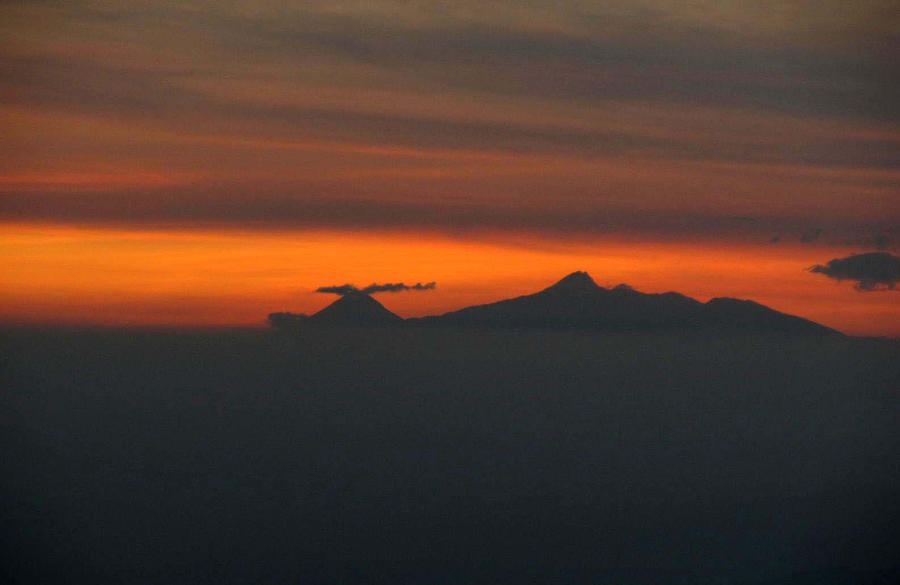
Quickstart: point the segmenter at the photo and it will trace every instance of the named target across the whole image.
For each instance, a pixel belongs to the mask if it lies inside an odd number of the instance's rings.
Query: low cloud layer
[[[840,281],[847,280],[856,281],[855,288],[861,292],[868,292],[882,290],[897,290],[897,284],[900,280],[900,257],[884,252],[877,252],[849,256],[849,257],[829,260],[826,265],[815,265],[809,268],[810,272],[821,274]]]
[[[325,286],[317,288],[315,292],[324,293],[337,294],[342,296],[355,293],[370,295],[371,294],[383,292],[397,292],[414,290],[416,291],[433,290],[436,286],[435,282],[417,283],[413,285],[407,285],[403,283],[389,283],[381,284],[373,283],[361,289],[353,285],[349,284],[334,286]]]

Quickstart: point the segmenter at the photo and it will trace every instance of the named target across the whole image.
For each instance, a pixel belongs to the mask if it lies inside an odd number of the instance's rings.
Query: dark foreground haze
[[[778,335],[667,332],[634,334],[581,331],[492,331],[388,327],[279,331],[246,330],[213,332],[6,330],[1,339],[3,582],[123,584],[354,583],[887,584],[900,577],[900,439],[897,432],[900,343],[886,340]]]

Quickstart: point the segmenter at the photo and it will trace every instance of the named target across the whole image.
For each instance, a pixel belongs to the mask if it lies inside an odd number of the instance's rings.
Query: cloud
[[[359,293],[368,295],[383,292],[397,292],[414,290],[416,291],[433,290],[436,286],[436,282],[431,282],[423,284],[419,282],[413,285],[407,285],[403,283],[389,283],[381,284],[373,283],[361,289],[353,285],[349,284],[334,286],[325,286],[317,288],[315,292],[337,294],[342,296],[355,293]]]
[[[823,231],[821,228],[815,228],[806,231],[801,234],[800,241],[806,243],[810,243],[816,241],[822,235]]]
[[[417,283],[414,285],[408,286],[402,283],[388,283],[380,285],[374,283],[361,290],[364,294],[370,294],[380,292],[397,292],[411,290],[415,290],[419,291],[426,290],[433,290],[436,286],[435,282],[424,283]]]
[[[341,194],[335,185],[322,182],[296,180],[287,185],[271,186],[256,182],[212,183],[209,187],[188,185],[160,188],[78,189],[76,198],[70,190],[32,189],[6,191],[10,196],[0,197],[0,222],[81,223],[119,228],[168,229],[197,224],[233,227],[255,231],[323,229],[334,230],[425,230],[459,235],[469,233],[526,232],[556,239],[572,239],[622,232],[666,240],[713,240],[717,239],[767,241],[773,233],[788,234],[781,237],[782,244],[803,231],[807,217],[763,218],[756,222],[736,225],[732,218],[713,209],[699,209],[699,203],[690,206],[690,182],[680,185],[672,178],[667,192],[686,201],[677,209],[665,209],[652,198],[642,199],[636,185],[612,183],[635,196],[620,206],[611,187],[600,186],[587,197],[587,183],[572,175],[554,191],[568,195],[553,202],[541,199],[553,182],[528,175],[531,187],[548,185],[546,191],[530,190],[523,177],[519,192],[534,196],[533,206],[512,205],[514,199],[503,200],[488,198],[460,203],[452,196],[468,186],[468,192],[478,192],[478,182],[393,182],[365,184],[370,196]],[[840,219],[828,224],[828,232],[841,236],[835,243],[851,245],[885,229],[880,218],[862,222]],[[414,200],[412,186],[435,187],[435,197]],[[651,194],[657,182],[644,183]]]
[[[653,0],[630,2],[505,2],[485,12],[472,0],[436,4],[378,0],[332,4],[255,2],[253,9],[204,0],[202,6],[128,0],[108,5],[75,0],[71,2],[0,3],[0,36],[9,36],[0,65],[0,88],[16,126],[6,170],[59,167],[61,172],[134,171],[141,176],[158,175],[177,183],[156,193],[72,184],[56,176],[50,188],[11,181],[0,199],[0,218],[30,221],[207,224],[225,221],[251,227],[404,227],[541,229],[568,233],[642,228],[682,234],[740,229],[772,233],[764,218],[780,214],[785,200],[806,219],[810,207],[801,197],[821,205],[821,184],[830,192],[822,221],[877,216],[890,202],[898,161],[895,134],[882,123],[898,116],[897,60],[853,44],[884,46],[877,31],[891,35],[883,19],[869,17],[891,6],[889,0],[875,0],[836,21],[802,5],[793,18],[772,20],[766,11],[707,0],[709,11]],[[838,40],[836,26],[852,36],[827,51],[812,51],[758,40],[800,41],[777,25],[814,33],[817,40]],[[779,227],[780,233],[800,235],[802,225]],[[846,215],[840,202],[853,200],[855,213]],[[748,200],[761,220],[746,216]]]
[[[343,285],[318,287],[315,292],[322,293],[328,293],[342,295],[353,294],[351,293],[362,292],[356,286],[349,284],[345,284]]]
[[[894,238],[886,233],[879,233],[873,236],[863,236],[847,242],[849,245],[865,247],[866,248],[872,248],[883,251],[889,250],[896,247]]]
[[[821,274],[840,281],[847,280],[857,281],[854,287],[861,292],[868,292],[882,290],[897,290],[896,286],[900,279],[900,257],[884,252],[874,252],[830,260],[824,265],[815,265],[809,268],[810,272]]]
[[[880,250],[886,250],[891,246],[892,242],[891,238],[885,234],[877,234],[873,239],[873,243],[876,248]]]

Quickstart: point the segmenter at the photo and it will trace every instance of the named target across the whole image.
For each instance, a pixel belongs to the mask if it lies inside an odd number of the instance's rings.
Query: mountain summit
[[[335,325],[351,326],[355,325],[372,326],[397,324],[403,322],[402,318],[388,310],[380,303],[369,295],[361,292],[355,292],[342,296],[334,302],[311,316],[305,322],[309,324],[330,326]]]
[[[541,292],[557,294],[591,294],[596,292],[601,289],[587,272],[581,271],[577,271],[568,275],[543,291]]]

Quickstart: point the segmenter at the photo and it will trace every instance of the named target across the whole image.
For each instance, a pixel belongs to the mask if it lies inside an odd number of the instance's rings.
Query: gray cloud
[[[800,237],[800,241],[804,243],[810,243],[815,241],[819,239],[823,232],[822,228],[815,228],[803,232]]]
[[[340,285],[324,286],[317,288],[315,292],[336,294],[341,296],[361,292],[360,289],[353,285],[349,284]]]
[[[409,286],[402,283],[388,283],[380,285],[374,283],[361,290],[365,294],[371,294],[379,292],[396,292],[412,290],[420,291],[427,290],[433,290],[436,286],[436,282],[423,283],[417,283]]]
[[[858,199],[861,205],[886,207],[896,189],[896,175],[883,173],[900,165],[896,136],[866,122],[900,116],[899,60],[878,40],[891,23],[870,16],[890,4],[875,0],[835,20],[797,4],[793,18],[772,20],[767,11],[709,3],[710,12],[652,0],[603,4],[585,0],[510,2],[484,10],[469,0],[448,3],[352,2],[325,9],[315,3],[255,3],[253,10],[215,2],[195,4],[125,1],[108,5],[54,2],[0,6],[0,35],[9,39],[0,50],[0,100],[13,107],[119,124],[114,138],[86,132],[76,137],[24,132],[10,140],[8,169],[38,167],[36,161],[126,162],[165,174],[170,168],[212,175],[220,169],[258,171],[261,184],[227,187],[197,183],[193,190],[177,187],[145,197],[137,192],[40,192],[33,187],[3,194],[0,217],[39,221],[190,222],[369,227],[408,225],[454,229],[506,227],[580,232],[647,227],[664,231],[727,232],[725,214],[745,214],[744,177],[708,185],[724,203],[714,206],[693,205],[698,188],[666,184],[666,194],[684,204],[667,214],[645,210],[644,197],[662,190],[631,175],[626,179],[550,170],[534,181],[473,166],[468,184],[443,172],[466,174],[468,162],[435,163],[433,182],[404,175],[401,171],[420,168],[406,156],[380,154],[334,162],[338,171],[378,169],[390,178],[377,185],[353,176],[331,185],[313,184],[311,179],[273,187],[291,157],[328,177],[313,155],[267,150],[254,142],[328,141],[334,143],[570,156],[587,167],[593,157],[645,157],[657,160],[756,163],[814,168],[877,170],[880,174],[834,172],[820,179],[834,201]],[[806,211],[787,180],[759,199],[785,200]],[[523,212],[510,205],[489,209],[493,197],[530,197],[536,204]],[[798,130],[770,131],[787,110],[798,121]],[[737,217],[739,229],[775,232],[769,223],[753,228]],[[805,30],[824,42],[814,49],[802,37]],[[636,108],[626,115],[601,113],[620,106]],[[582,203],[558,210],[557,201],[577,200]],[[409,97],[395,103],[378,92]],[[439,106],[419,107],[437,95]],[[777,233],[801,233],[793,224]],[[720,209],[701,218],[698,209]],[[326,99],[332,90],[344,99]],[[218,140],[193,142],[206,135]],[[741,23],[737,32],[724,25]]]
[[[868,292],[880,290],[896,290],[896,286],[900,279],[900,257],[884,252],[873,252],[831,260],[824,265],[815,265],[809,268],[810,272],[821,274],[840,281],[847,280],[856,281],[855,288],[861,292]]]
[[[897,151],[875,138],[845,137],[837,144],[829,138],[807,136],[801,153],[791,141],[765,140],[749,146],[737,126],[733,135],[718,133],[702,138],[680,134],[675,124],[665,136],[656,136],[637,125],[631,130],[611,129],[599,124],[582,127],[538,125],[522,121],[489,121],[437,115],[431,117],[396,111],[368,111],[364,97],[354,106],[315,106],[307,104],[254,102],[205,93],[181,83],[196,74],[188,65],[144,69],[127,63],[98,62],[73,56],[9,57],[0,67],[0,77],[12,95],[26,96],[30,104],[96,115],[124,115],[153,126],[216,132],[239,126],[250,132],[283,139],[292,137],[291,129],[302,128],[301,137],[319,136],[334,140],[382,142],[417,147],[500,149],[519,152],[567,152],[585,156],[618,155],[634,151],[686,160],[705,160],[817,164],[826,167],[859,166],[892,169],[900,163]],[[729,105],[733,97],[747,95],[746,80],[734,88],[724,81],[721,90],[711,90],[709,81],[661,83],[655,74],[642,81],[645,72],[628,70],[604,77],[603,91],[611,94],[600,95],[590,66],[568,70],[556,85],[566,87],[566,95],[540,96],[546,84],[533,66],[519,71],[521,64],[495,70],[474,71],[482,65],[460,64],[476,78],[468,89],[501,95],[534,96],[566,102],[571,99],[594,101],[632,99],[691,103],[692,107],[702,102],[717,108]],[[201,73],[206,77],[242,77],[242,72],[226,72],[212,68]],[[508,88],[492,87],[500,77],[515,75]],[[782,98],[793,106],[799,103],[796,95]],[[670,95],[674,85],[684,95]],[[440,86],[426,88],[432,91],[444,91]],[[766,100],[761,95],[753,105]],[[367,88],[357,90],[365,97]],[[624,84],[620,92],[612,88]]]
[[[879,233],[873,236],[862,236],[854,240],[842,242],[847,245],[856,246],[884,251],[896,249],[898,243],[894,237],[888,233]]]
[[[246,68],[250,58],[289,72],[291,67],[306,67],[314,76],[331,67],[343,83],[356,69],[341,68],[365,66],[370,87],[404,87],[443,92],[449,90],[591,102],[630,99],[769,109],[799,113],[833,114],[896,119],[900,97],[896,60],[856,49],[842,53],[773,49],[770,44],[735,44],[731,35],[693,34],[687,43],[684,29],[670,21],[647,27],[647,14],[625,9],[602,15],[590,31],[542,30],[500,22],[487,23],[490,14],[474,20],[427,18],[412,24],[400,18],[384,18],[366,12],[326,13],[314,9],[271,13],[261,10],[253,16],[241,11],[182,9],[175,5],[155,8],[156,14],[144,14],[127,5],[106,15],[88,11],[40,14],[40,21],[63,20],[54,38],[78,44],[90,29],[93,43],[115,45],[123,30],[135,33],[131,44],[149,52],[169,50],[182,43],[164,23],[178,21],[180,32],[193,43],[172,66],[160,59],[148,64],[134,63],[111,52],[109,58],[86,58],[76,52],[48,55],[34,49],[11,60],[3,76],[7,83],[28,82],[17,94],[42,99],[85,101],[93,109],[104,114],[117,105],[146,109],[155,117],[161,109],[229,113],[223,110],[246,108],[220,95],[210,98],[190,91],[182,82],[196,77],[266,80],[259,67]],[[272,115],[300,119],[305,125],[317,120],[315,113],[273,107]],[[17,24],[24,31],[35,24],[27,19]],[[578,13],[570,22],[590,22]],[[884,149],[868,148],[869,158]],[[812,156],[810,145],[805,144],[804,156]],[[357,121],[348,121],[347,127],[358,127]],[[245,111],[251,117],[265,112]],[[41,27],[32,36],[47,32]]]
[[[437,286],[435,282],[417,283],[413,285],[407,285],[403,283],[389,283],[381,284],[373,283],[361,289],[353,285],[348,284],[333,286],[325,286],[317,288],[315,292],[337,294],[342,296],[355,293],[365,294],[368,295],[383,292],[417,291],[432,290]]]
[[[892,239],[888,235],[884,234],[877,234],[873,239],[873,244],[877,249],[881,250],[885,250],[889,248],[892,244]]]
[[[623,231],[674,240],[724,238],[769,241],[772,233],[801,233],[808,223],[807,217],[789,218],[757,217],[757,221],[736,226],[732,216],[686,206],[678,211],[624,208],[603,192],[579,199],[581,184],[559,185],[555,193],[568,195],[565,202],[524,207],[501,201],[463,201],[453,195],[464,190],[466,183],[448,186],[445,179],[438,185],[431,183],[412,183],[412,187],[433,190],[433,198],[414,200],[410,185],[398,184],[394,193],[386,194],[378,184],[369,186],[370,192],[349,197],[343,185],[294,181],[287,185],[230,184],[217,183],[207,187],[169,187],[162,189],[79,190],[77,197],[66,191],[19,191],[0,198],[0,220],[84,223],[117,227],[140,226],[146,229],[165,229],[187,225],[236,227],[259,230],[317,228],[367,230],[402,228],[424,229],[456,234],[496,230],[533,232],[557,238],[579,237]],[[836,220],[826,225],[828,231],[851,241],[886,230],[892,219],[853,221]]]

